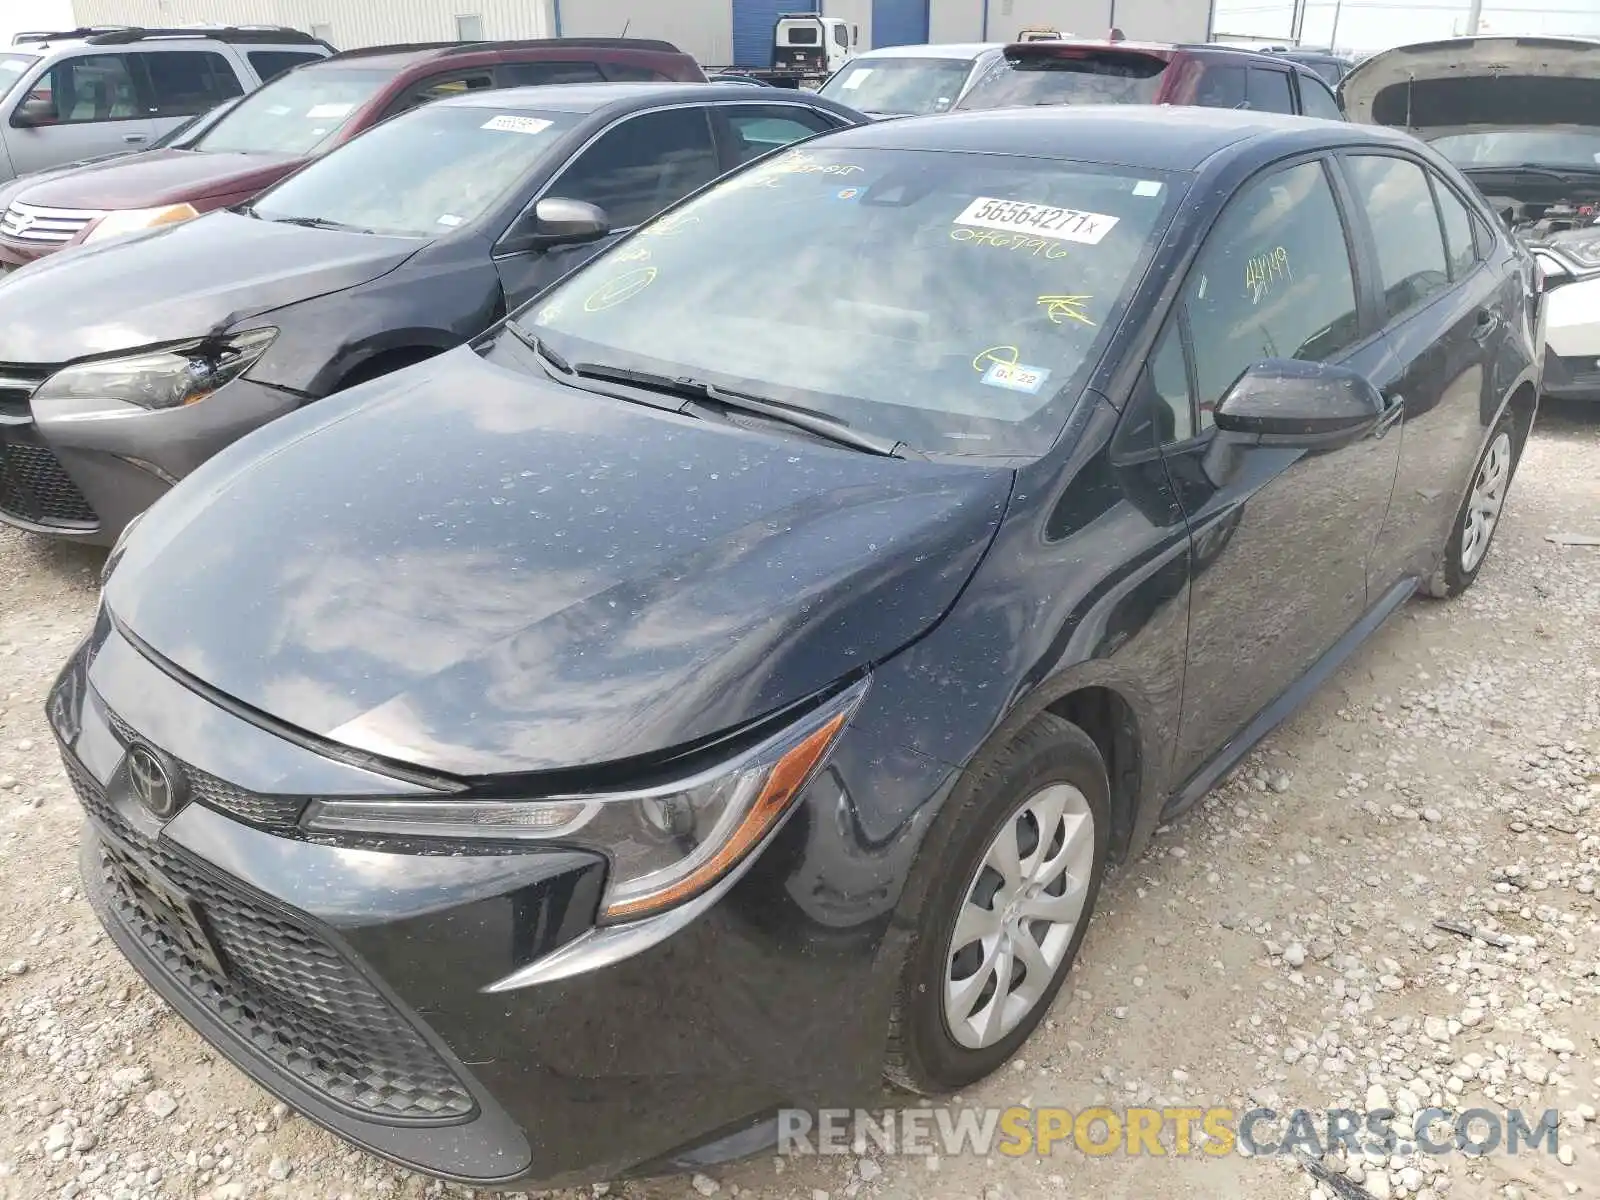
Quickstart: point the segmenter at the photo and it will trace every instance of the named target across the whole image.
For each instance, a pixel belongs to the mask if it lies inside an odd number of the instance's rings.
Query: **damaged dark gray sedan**
[[[612,238],[745,161],[789,142],[867,119],[840,105],[799,92],[750,99],[710,85],[611,84],[488,91],[451,98],[394,118],[301,171],[245,207],[58,255],[23,268],[0,283],[0,520],[36,531],[108,545],[132,519],[213,454],[252,430],[308,403],[458,345],[578,265]]]

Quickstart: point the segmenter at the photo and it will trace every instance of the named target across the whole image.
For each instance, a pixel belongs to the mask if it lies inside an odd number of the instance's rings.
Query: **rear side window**
[[[1395,317],[1449,287],[1447,261],[1439,218],[1423,167],[1407,159],[1375,155],[1349,155],[1346,160],[1357,196],[1368,215],[1377,250],[1378,267],[1389,317]]]
[[[612,82],[671,82],[670,77],[650,68],[630,63],[605,63],[603,67],[606,77]]]
[[[1289,72],[1252,68],[1249,73],[1247,92],[1248,106],[1251,110],[1291,114],[1295,112],[1290,87]]]
[[[1235,109],[1244,107],[1248,102],[1247,78],[1248,73],[1244,67],[1207,65],[1203,72],[1195,93],[1194,104],[1207,107]]]
[[[290,69],[308,62],[321,60],[322,55],[298,51],[257,50],[249,52],[247,56],[249,63],[263,83]]]
[[[1095,51],[1018,54],[998,59],[954,106],[958,109],[986,109],[1047,104],[1154,104],[1167,66],[1165,60],[1142,54]]]
[[[1344,115],[1331,91],[1316,80],[1302,73],[1297,80],[1300,92],[1303,116],[1332,120],[1344,120]]]
[[[487,70],[474,70],[432,76],[405,93],[387,112],[391,115],[448,96],[459,95],[466,92],[494,88],[494,80]]]
[[[36,82],[26,97],[27,101],[45,103],[54,109],[55,119],[51,124],[77,124],[134,119],[147,115],[139,101],[128,56],[120,54],[92,54],[63,59]]]
[[[498,68],[503,86],[531,86],[604,82],[605,78],[596,63],[583,61],[537,61],[506,63]]]
[[[1185,285],[1184,298],[1191,333],[1202,427],[1210,424],[1215,405],[1249,365],[1265,358],[1283,358],[1326,362],[1354,343],[1359,333],[1354,277],[1339,213],[1322,164],[1311,162],[1282,170],[1248,184],[1230,203],[1211,232]]]
[[[605,210],[614,229],[632,228],[716,177],[720,172],[705,109],[685,108],[648,113],[623,120],[583,151],[549,188],[548,195],[591,202]]]
[[[1457,281],[1470,273],[1478,259],[1474,236],[1473,220],[1467,208],[1454,191],[1435,175],[1429,174],[1437,199],[1445,237],[1447,256],[1451,278]]]
[[[243,94],[243,89],[230,63],[223,55],[209,51],[153,51],[137,55],[136,60],[146,71],[155,116],[159,118],[194,115],[208,110],[221,102]]]

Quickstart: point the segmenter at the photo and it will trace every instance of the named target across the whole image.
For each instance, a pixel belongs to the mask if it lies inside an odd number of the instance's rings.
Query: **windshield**
[[[313,221],[399,236],[436,237],[477,220],[539,162],[560,134],[578,119],[569,114],[526,111],[504,112],[483,106],[425,106],[383,123],[285,180],[251,205],[254,214],[265,219]]]
[[[766,160],[643,228],[517,314],[520,326],[574,364],[595,363],[697,379],[824,413],[857,428],[934,454],[1035,456],[1048,450],[1117,320],[1181,186],[1170,176],[1135,175],[1115,167],[998,155],[831,148],[814,145]]]
[[[1446,135],[1432,140],[1431,145],[1461,168],[1488,168],[1528,164],[1554,168],[1575,168],[1590,171],[1600,170],[1600,124],[1593,127],[1557,131],[1546,128],[1511,128],[1482,133]]]
[[[1097,51],[1089,55],[1027,55],[1003,58],[987,69],[956,107],[963,110],[1039,105],[1112,104],[1154,104],[1160,88],[1166,61],[1145,55]]]
[[[318,67],[289,72],[247,96],[191,148],[202,152],[269,153],[307,155],[347,124],[352,114],[394,77],[390,70]]]
[[[11,54],[0,54],[0,99],[9,93],[19,80],[38,59],[34,56]]]
[[[934,58],[886,57],[848,64],[819,89],[821,94],[864,112],[904,115],[920,115],[946,111],[959,96],[972,67],[971,61]]]

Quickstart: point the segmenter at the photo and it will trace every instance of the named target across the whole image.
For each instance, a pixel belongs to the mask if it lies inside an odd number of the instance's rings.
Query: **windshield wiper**
[[[540,360],[542,366],[568,376],[573,375],[573,368],[567,360],[552,349],[536,336],[525,331],[513,321],[507,321],[502,328],[508,331]]]
[[[710,404],[721,408],[760,416],[804,431],[830,441],[879,456],[905,458],[926,456],[897,440],[856,430],[843,421],[818,412],[747,393],[725,389],[709,382],[688,377],[674,377],[627,368],[587,362],[575,364],[573,371],[578,376],[621,383],[682,397],[696,404]]]
[[[312,216],[270,217],[265,216],[258,211],[252,209],[252,215],[271,222],[309,228],[324,229],[354,232],[364,234],[375,234],[374,230],[325,218]]]

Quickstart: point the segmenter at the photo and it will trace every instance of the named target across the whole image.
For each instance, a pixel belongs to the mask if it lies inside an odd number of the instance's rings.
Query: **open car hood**
[[[1353,68],[1340,83],[1339,95],[1350,121],[1395,126],[1427,139],[1453,134],[1489,132],[1507,127],[1600,125],[1600,40],[1553,37],[1480,37],[1451,39],[1401,46],[1372,56]]]

